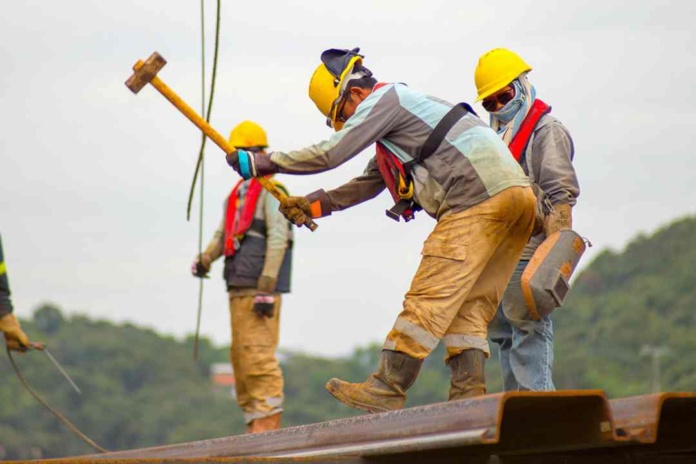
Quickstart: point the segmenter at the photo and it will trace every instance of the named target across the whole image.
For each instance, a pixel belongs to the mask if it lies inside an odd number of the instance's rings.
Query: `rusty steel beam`
[[[690,450],[696,449],[696,393],[661,393],[610,400],[610,405],[616,429],[619,435],[625,435],[630,441],[645,444],[660,444],[662,448],[666,446],[673,449]]]
[[[81,464],[209,464],[216,463],[239,464],[245,463],[260,464],[290,464],[299,462],[313,464],[311,463],[344,464],[366,464],[363,460],[357,457],[314,458],[302,458],[301,460],[290,458],[236,457],[238,458],[220,457],[214,458],[165,458],[161,459],[157,458],[139,458],[117,459],[81,459],[77,462]],[[30,461],[52,464],[74,464],[77,458],[65,458],[63,459],[55,459],[36,461]]]
[[[603,392],[598,390],[547,392],[510,392],[371,415],[367,415],[284,429],[268,433],[235,436],[167,446],[109,453],[82,457],[90,459],[158,459],[236,457],[250,456],[287,458],[313,457],[362,456],[374,458],[401,453],[467,447],[483,447],[484,453],[501,452],[536,452],[593,448],[612,445],[619,438],[614,434],[608,402]]]

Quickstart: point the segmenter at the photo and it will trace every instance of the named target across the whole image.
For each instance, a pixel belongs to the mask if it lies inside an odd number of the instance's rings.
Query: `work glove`
[[[568,230],[572,228],[572,221],[571,206],[568,204],[553,204],[554,210],[547,214],[544,220],[544,230],[547,237],[548,237],[560,230]]]
[[[280,205],[279,210],[287,220],[298,226],[302,226],[307,220],[307,219],[312,217],[311,210],[311,203],[306,197],[298,196],[289,196]]]
[[[233,151],[226,156],[227,162],[236,172],[246,180],[255,177],[261,177],[277,173],[279,171],[277,166],[270,159],[269,155],[239,149]]]
[[[191,270],[193,276],[201,278],[208,277],[208,273],[211,267],[212,261],[209,255],[204,253],[198,256],[197,256],[192,265]]]
[[[258,281],[257,288],[257,292],[254,299],[254,307],[253,309],[256,315],[260,318],[264,317],[271,318],[274,316],[275,301],[276,297],[274,293],[277,282],[277,280],[271,277],[262,275]]]
[[[7,345],[10,349],[17,351],[25,351],[30,347],[30,342],[28,337],[21,328],[19,321],[15,317],[11,312],[0,318],[0,329],[4,334]]]

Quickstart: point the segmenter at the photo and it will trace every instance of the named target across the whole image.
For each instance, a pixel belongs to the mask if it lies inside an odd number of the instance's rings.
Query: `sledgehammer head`
[[[134,74],[124,83],[133,93],[137,94],[143,87],[149,83],[166,64],[166,60],[155,51],[144,63],[140,60],[133,66]]]

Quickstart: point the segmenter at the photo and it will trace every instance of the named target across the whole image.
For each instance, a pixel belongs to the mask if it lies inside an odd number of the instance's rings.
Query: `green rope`
[[[217,1],[215,43],[212,74],[210,94],[206,113],[205,104],[205,17],[204,4],[205,0],[201,0],[201,68],[202,80],[201,91],[202,97],[201,101],[202,105],[201,114],[206,114],[206,123],[210,121],[211,113],[216,80],[219,45],[220,19],[220,13],[221,7],[220,0]],[[198,255],[200,260],[202,255],[203,235],[204,193],[204,153],[207,137],[203,133],[197,163],[189,194],[187,209],[187,221],[190,220],[190,214],[192,201],[196,183],[199,172],[201,177],[200,188],[200,199],[198,233]],[[203,301],[203,277],[199,277],[199,284],[197,318],[194,342],[194,361],[198,359],[200,327],[201,321]]]
[[[206,121],[209,122],[211,113],[216,81],[219,46],[220,20],[221,1],[217,0],[216,30],[215,35],[215,44],[213,62],[211,86],[208,105],[208,109],[206,117]],[[191,185],[187,209],[187,220],[190,220],[190,216],[191,206],[198,175],[201,168],[205,144],[207,139],[204,135],[200,149],[199,155]]]

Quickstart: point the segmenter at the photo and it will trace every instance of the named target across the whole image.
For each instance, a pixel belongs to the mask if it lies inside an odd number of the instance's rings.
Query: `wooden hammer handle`
[[[161,80],[155,75],[150,82],[156,89],[209,138],[227,154],[235,150],[233,146],[205,120]],[[260,177],[258,179],[263,188],[276,198],[281,204],[285,204],[287,197],[285,193],[278,189],[276,185],[268,179]],[[302,224],[312,231],[316,230],[318,226],[310,217]],[[136,71],[145,64],[139,60],[132,68]]]

